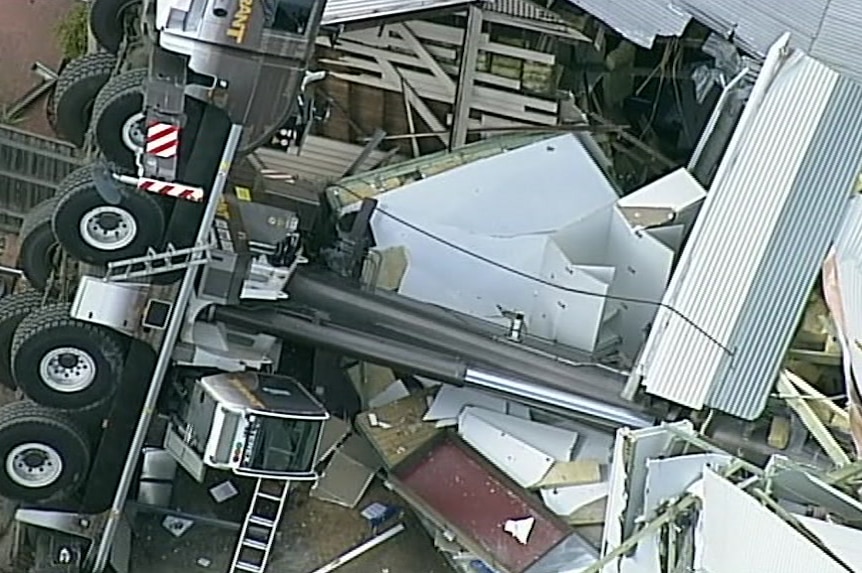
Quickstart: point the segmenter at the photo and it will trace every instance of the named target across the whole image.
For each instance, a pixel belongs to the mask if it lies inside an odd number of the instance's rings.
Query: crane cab
[[[189,381],[178,411],[169,424],[164,446],[190,474],[202,482],[206,467],[229,471],[242,476],[299,481],[308,481],[318,479],[315,470],[323,428],[329,414],[319,402],[302,386],[292,378],[252,372],[214,374]]]

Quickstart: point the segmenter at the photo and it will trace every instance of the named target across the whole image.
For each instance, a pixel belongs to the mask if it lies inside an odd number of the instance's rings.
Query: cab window
[[[299,35],[305,35],[314,7],[316,0],[270,0],[271,17],[270,24],[273,29]]]

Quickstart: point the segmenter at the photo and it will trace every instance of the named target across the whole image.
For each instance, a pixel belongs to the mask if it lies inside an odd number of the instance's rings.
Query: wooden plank
[[[422,418],[427,410],[427,398],[436,392],[432,389],[416,393],[386,405],[359,414],[356,418],[357,428],[370,442],[381,456],[386,468],[390,469],[405,459],[442,431],[432,422],[424,422]],[[381,425],[371,426],[368,414],[374,414]]]
[[[410,21],[411,30],[419,39],[458,46],[463,43],[464,30],[419,20]],[[491,41],[487,33],[483,33],[479,43],[479,50],[552,65],[556,63],[555,55],[493,42]]]
[[[578,509],[570,515],[564,519],[568,524],[576,527],[603,524],[606,510],[608,496],[604,496],[594,501],[585,505]]]
[[[394,25],[387,28],[392,34],[377,35],[364,31],[342,39],[340,49],[344,56],[336,59],[328,58],[321,62],[333,67],[364,72],[358,74],[335,71],[335,76],[349,82],[392,91],[401,91],[401,76],[405,79],[421,98],[452,104],[455,97],[456,86],[450,74],[457,72],[457,66],[445,66],[436,60],[414,29],[423,31],[424,22],[412,22],[408,25]],[[470,109],[511,116],[526,122],[552,126],[557,120],[557,101],[502,91],[486,85],[474,85]],[[505,88],[521,87],[521,79],[499,77],[483,72],[480,81],[507,82]],[[544,58],[530,58],[526,61],[535,62]]]
[[[596,483],[601,481],[601,477],[600,464],[594,460],[576,460],[574,461],[558,461],[554,463],[542,479],[536,484],[535,488],[544,489],[573,485]]]
[[[785,370],[784,374],[788,379],[801,393],[810,397],[810,399],[822,404],[831,414],[833,418],[837,418],[843,426],[849,426],[849,414],[832,400],[817,389],[800,376],[789,370]]]
[[[850,464],[850,458],[809,405],[783,371],[779,376],[777,386],[779,392],[788,404],[798,415],[814,438],[820,445],[836,466],[842,466]]]

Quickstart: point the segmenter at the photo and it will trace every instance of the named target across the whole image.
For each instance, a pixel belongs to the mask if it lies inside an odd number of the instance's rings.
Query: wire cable
[[[708,340],[720,348],[730,356],[734,355],[733,351],[683,313],[672,306],[659,301],[592,292],[591,291],[564,286],[530,274],[475,252],[431,232],[384,209],[378,207],[375,211],[412,230],[428,238],[462,254],[499,269],[530,281],[565,292],[631,304],[642,304],[665,309],[688,324]],[[362,202],[365,198],[342,184],[333,182],[328,185],[343,190],[357,200]]]

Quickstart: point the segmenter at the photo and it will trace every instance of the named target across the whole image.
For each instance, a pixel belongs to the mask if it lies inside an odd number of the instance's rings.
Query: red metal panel
[[[570,532],[565,524],[540,510],[538,501],[494,471],[488,469],[467,450],[468,446],[445,439],[416,463],[402,469],[395,469],[399,481],[429,507],[463,534],[471,537],[474,543],[496,558],[496,565],[511,573],[521,573],[567,536]],[[526,544],[522,544],[503,529],[506,520],[532,517],[536,520]]]

